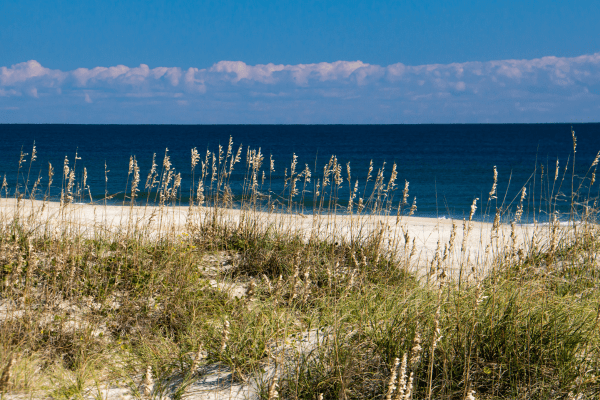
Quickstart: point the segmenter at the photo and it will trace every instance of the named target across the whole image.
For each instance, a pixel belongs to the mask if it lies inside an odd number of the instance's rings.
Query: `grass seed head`
[[[10,357],[8,362],[4,368],[0,377],[0,393],[5,392],[9,387],[12,369],[16,363],[17,359],[15,354],[13,353]]]
[[[386,396],[386,400],[392,400],[392,397],[396,389],[396,382],[398,367],[400,363],[400,359],[399,358],[395,358],[393,368],[392,366],[390,377],[388,384],[388,388]]]
[[[146,398],[150,398],[154,389],[154,382],[152,374],[152,366],[148,365],[146,370],[145,377],[143,385],[143,394]]]

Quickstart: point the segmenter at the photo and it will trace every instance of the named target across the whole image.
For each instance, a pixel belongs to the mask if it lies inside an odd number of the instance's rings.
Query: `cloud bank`
[[[385,67],[356,61],[290,65],[265,64],[252,66],[239,61],[221,61],[206,69],[169,67],[150,68],[144,64],[133,68],[121,65],[111,67],[79,68],[71,71],[51,70],[34,60],[0,68],[0,123],[20,122],[99,123],[435,123],[524,122],[596,122],[600,120],[600,53],[570,58],[548,57],[529,60],[508,60],[410,66],[399,63]]]

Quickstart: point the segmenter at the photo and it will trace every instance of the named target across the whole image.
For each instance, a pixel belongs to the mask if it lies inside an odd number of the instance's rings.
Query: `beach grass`
[[[567,176],[576,163],[574,155],[564,169],[535,166],[532,177],[543,190],[535,194],[524,185],[515,201],[498,201],[497,174],[492,172],[488,199],[475,199],[469,216],[462,221],[446,221],[433,252],[424,250],[411,229],[417,202],[410,195],[408,182],[397,187],[397,168],[370,168],[363,181],[356,180],[355,172],[332,156],[321,174],[299,166],[293,156],[281,194],[269,191],[269,175],[273,167],[258,150],[237,151],[230,145],[202,155],[191,150],[190,204],[181,205],[181,175],[174,170],[166,152],[161,166],[154,163],[144,184],[135,157],[131,157],[125,200],[119,207],[119,222],[99,218],[82,225],[80,209],[108,216],[110,193],[95,205],[79,205],[89,191],[85,172],[64,158],[59,202],[47,200],[54,176],[51,168],[45,182],[28,178],[37,154],[21,155],[17,187],[2,186],[4,198],[0,224],[0,394],[38,398],[103,398],[106,387],[125,388],[136,398],[207,398],[208,392],[193,392],[206,376],[225,370],[227,379],[212,391],[225,398],[241,398],[232,387],[252,388],[246,395],[264,399],[589,399],[600,396],[600,297],[599,238],[595,173],[599,158],[590,161],[588,176]],[[228,187],[232,169],[246,168],[243,194],[236,197]],[[546,216],[545,223],[520,224],[529,203]],[[358,199],[356,188],[370,182],[371,194]],[[309,189],[314,207],[308,214],[303,205]],[[478,208],[489,217],[489,224],[473,218]],[[345,184],[349,198],[338,198]],[[576,139],[573,133],[573,156],[576,152]]]

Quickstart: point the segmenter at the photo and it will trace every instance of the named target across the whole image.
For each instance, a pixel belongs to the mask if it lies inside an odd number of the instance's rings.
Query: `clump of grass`
[[[354,172],[333,155],[323,167],[322,176],[298,163],[296,155],[285,172],[284,192],[276,194],[270,190],[273,160],[264,168],[261,150],[247,149],[244,193],[236,198],[228,184],[232,172],[241,162],[242,147],[235,151],[232,142],[202,157],[195,148],[191,153],[190,203],[180,209],[182,180],[166,152],[160,169],[154,160],[142,193],[136,157],[131,157],[122,222],[116,227],[99,222],[82,229],[74,202],[87,189],[85,169],[77,181],[76,154],[72,169],[65,158],[58,211],[51,215],[53,203],[35,200],[40,181],[29,181],[32,159],[26,176],[22,176],[27,154],[21,152],[16,199],[1,199],[7,207],[0,218],[0,365],[3,369],[0,386],[3,393],[23,393],[68,398],[78,397],[95,384],[111,382],[127,386],[140,397],[170,395],[179,398],[211,368],[227,368],[234,383],[257,387],[256,394],[260,398],[310,399],[513,398],[544,399],[583,395],[591,398],[600,394],[598,318],[599,293],[597,201],[589,189],[595,184],[596,157],[585,177],[571,179],[572,193],[564,197],[559,171],[548,177],[548,167],[537,169],[512,203],[499,205],[497,169],[484,211],[493,217],[486,243],[482,237],[480,257],[474,260],[468,244],[476,225],[477,198],[461,227],[453,222],[447,243],[438,242],[437,251],[430,257],[416,257],[415,237],[411,238],[406,220],[416,210],[405,181],[399,201],[394,200],[399,172],[394,164],[388,177],[385,168],[369,168],[364,186],[354,179]],[[529,233],[517,236],[530,202],[546,212],[548,223],[536,223]],[[309,216],[303,214],[310,184],[314,207]],[[317,334],[308,347],[299,347],[299,337],[307,333]],[[566,197],[570,205],[563,223],[559,205]],[[310,217],[310,229],[300,231],[295,224]],[[186,223],[175,224],[177,213],[184,213]],[[541,193],[530,201],[529,193]]]

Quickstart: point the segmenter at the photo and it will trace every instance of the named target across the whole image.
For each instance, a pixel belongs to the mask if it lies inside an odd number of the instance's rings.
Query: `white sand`
[[[232,210],[220,210],[220,220],[232,223],[258,221],[265,227],[269,225],[281,231],[299,231],[305,236],[318,235],[334,241],[351,240],[372,236],[383,229],[383,246],[390,251],[394,250],[401,254],[410,253],[414,242],[415,250],[410,263],[422,276],[438,253],[443,259],[445,247],[449,247],[451,233],[455,224],[454,250],[446,259],[445,265],[446,273],[456,276],[459,264],[465,266],[468,257],[469,265],[477,266],[475,273],[483,273],[495,252],[511,243],[511,225],[501,225],[496,239],[492,239],[492,223],[473,222],[465,243],[465,251],[461,253],[464,237],[463,221],[443,219],[412,217],[404,217],[398,222],[396,217],[375,216],[321,215],[299,215]],[[114,232],[143,229],[150,235],[179,234],[187,232],[192,225],[201,221],[212,213],[212,209],[197,206],[190,212],[190,207],[143,207],[72,204],[62,208],[58,202],[22,200],[18,206],[16,199],[0,199],[0,219],[5,222],[17,215],[25,219],[35,215],[32,219],[42,224],[42,229],[56,229],[61,225],[82,234],[90,235],[103,230]],[[525,246],[530,241],[534,228],[529,225],[517,225],[515,232],[516,244]],[[408,234],[409,242],[407,247],[404,234]]]

